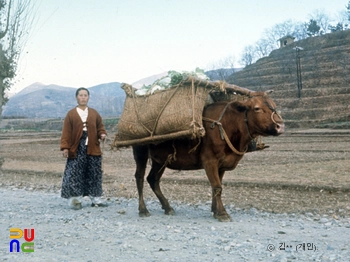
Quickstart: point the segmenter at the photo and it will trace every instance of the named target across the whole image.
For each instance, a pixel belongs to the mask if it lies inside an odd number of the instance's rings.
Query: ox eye
[[[254,107],[254,111],[256,112],[260,112],[261,111],[260,107]]]

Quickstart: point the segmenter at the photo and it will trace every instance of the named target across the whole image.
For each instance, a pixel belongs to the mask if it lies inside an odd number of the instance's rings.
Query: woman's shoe
[[[99,197],[90,197],[92,202],[91,206],[94,207],[94,206],[99,207],[106,207],[109,205]]]
[[[68,199],[68,206],[72,209],[77,210],[82,209],[81,197],[72,197]]]

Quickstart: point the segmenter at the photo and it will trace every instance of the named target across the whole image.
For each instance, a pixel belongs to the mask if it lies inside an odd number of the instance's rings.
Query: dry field
[[[285,134],[279,137],[264,138],[263,142],[271,147],[264,150],[246,154],[236,170],[225,173],[224,181],[223,200],[225,205],[232,205],[236,208],[247,209],[254,208],[268,212],[285,213],[305,213],[309,212],[317,214],[337,217],[350,217],[350,130],[314,130],[290,130]],[[23,132],[0,133],[0,151],[4,161],[2,166],[0,186],[13,186],[30,190],[45,190],[59,193],[65,162],[59,150],[60,132],[27,133]],[[107,142],[103,147],[104,190],[107,197],[114,197],[137,198],[135,180],[133,176],[135,168],[131,148],[111,151]],[[203,203],[211,200],[211,190],[204,171],[180,171],[166,170],[161,185],[164,193],[170,202],[177,201],[188,203]],[[145,199],[155,199],[154,195],[145,183]]]

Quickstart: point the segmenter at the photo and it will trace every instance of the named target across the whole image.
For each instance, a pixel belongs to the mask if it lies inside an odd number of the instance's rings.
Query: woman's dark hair
[[[77,97],[80,91],[83,90],[87,91],[88,95],[90,95],[89,90],[88,89],[84,87],[81,87],[77,89],[76,92],[75,96]]]

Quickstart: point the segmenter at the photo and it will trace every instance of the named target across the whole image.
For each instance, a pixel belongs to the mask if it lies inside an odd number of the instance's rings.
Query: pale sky
[[[116,82],[133,83],[143,78],[170,70],[193,70],[197,67],[208,69],[209,65],[229,56],[235,56],[238,61],[243,48],[254,43],[261,38],[264,30],[290,19],[296,22],[307,22],[311,13],[318,9],[323,10],[331,17],[335,17],[347,4],[348,0],[188,0],[42,0],[35,1],[37,8],[37,20],[20,60],[16,82],[11,92],[16,93],[35,82],[46,84],[55,84],[70,87],[89,87],[103,83]]]

